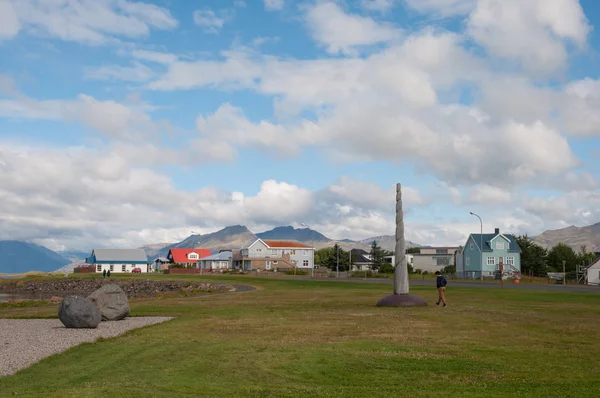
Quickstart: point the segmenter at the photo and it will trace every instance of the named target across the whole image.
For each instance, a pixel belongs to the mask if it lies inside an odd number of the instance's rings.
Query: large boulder
[[[90,299],[83,297],[72,295],[64,298],[59,308],[58,316],[61,321],[67,328],[96,328],[103,318],[97,305]]]
[[[98,307],[102,315],[102,321],[108,321],[121,320],[128,316],[130,312],[127,295],[121,288],[121,287],[115,284],[107,284],[98,289],[87,297],[94,302]]]

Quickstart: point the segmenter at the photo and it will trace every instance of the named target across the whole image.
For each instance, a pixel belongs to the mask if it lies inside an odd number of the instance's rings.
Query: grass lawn
[[[419,397],[440,396],[482,397],[508,396],[553,397],[594,397],[600,390],[600,294],[448,287],[448,308],[435,307],[436,291],[430,287],[412,287],[411,292],[427,299],[429,307],[403,309],[374,307],[376,301],[391,290],[390,285],[221,276],[185,276],[180,279],[220,280],[257,286],[257,291],[190,298],[131,300],[132,315],[172,315],[178,318],[158,325],[132,331],[120,337],[77,346],[64,353],[46,359],[12,376],[0,378],[0,396],[81,397],[114,396],[133,397],[213,396],[267,397],[330,396],[348,397],[403,396]],[[57,316],[55,307],[0,309],[0,317]]]

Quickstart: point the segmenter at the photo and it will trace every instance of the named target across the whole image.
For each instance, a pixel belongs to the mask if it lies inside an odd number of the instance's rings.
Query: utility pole
[[[470,212],[470,214],[476,216],[480,221],[480,269],[481,267],[480,278],[482,282],[483,280],[483,237],[482,220],[480,216],[472,212]]]

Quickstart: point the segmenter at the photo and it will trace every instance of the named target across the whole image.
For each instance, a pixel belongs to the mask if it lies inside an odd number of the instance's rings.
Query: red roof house
[[[210,256],[211,254],[209,249],[197,248],[170,248],[167,258],[173,263],[185,264],[192,265],[196,265],[199,259]]]

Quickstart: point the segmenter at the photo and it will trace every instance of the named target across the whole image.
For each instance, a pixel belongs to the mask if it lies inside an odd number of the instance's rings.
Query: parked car
[[[140,273],[142,272],[141,268],[137,267],[133,269],[132,272],[133,273]]]

